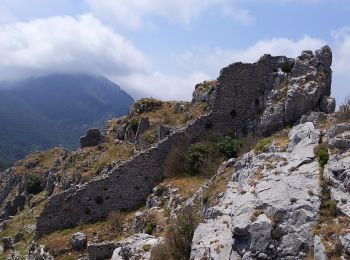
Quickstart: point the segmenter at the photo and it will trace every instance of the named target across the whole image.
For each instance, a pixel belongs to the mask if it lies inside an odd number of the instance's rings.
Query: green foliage
[[[200,142],[190,146],[190,147],[187,154],[187,159],[189,170],[190,175],[194,175],[193,176],[201,174],[202,171],[212,158],[213,158],[217,157],[216,152],[212,144],[204,142]]]
[[[0,168],[4,169],[15,161],[23,158],[28,154],[38,150],[45,150],[57,146],[63,146],[68,149],[76,149],[79,145],[79,137],[85,133],[88,128],[97,127],[103,127],[108,119],[124,115],[128,112],[133,101],[131,97],[112,82],[104,78],[85,75],[64,75],[53,75],[10,83],[0,82],[0,155],[2,162]]]
[[[286,73],[290,73],[292,70],[294,66],[294,64],[290,62],[286,61],[282,66],[282,71]]]
[[[152,222],[148,222],[145,227],[144,232],[149,235],[152,235],[154,229],[155,229],[156,226],[157,225]]]
[[[34,175],[30,175],[28,180],[27,181],[25,185],[25,190],[28,194],[32,194],[34,195],[40,193],[42,190],[41,183],[40,179],[36,176]]]
[[[191,176],[195,176],[200,175],[209,177],[216,173],[218,167],[223,160],[235,157],[237,156],[242,145],[241,141],[228,136],[211,135],[213,136],[207,136],[205,140],[189,145],[183,145],[175,146],[173,150],[169,154],[165,164],[165,172],[166,176],[177,176],[183,174],[187,174]]]
[[[238,153],[240,149],[242,146],[242,141],[235,139],[229,136],[225,136],[218,141],[217,146],[218,151],[220,155],[222,155],[226,158],[234,158],[238,156]]]
[[[319,144],[314,150],[315,155],[318,157],[318,160],[322,168],[326,165],[329,159],[328,147],[324,144]]]

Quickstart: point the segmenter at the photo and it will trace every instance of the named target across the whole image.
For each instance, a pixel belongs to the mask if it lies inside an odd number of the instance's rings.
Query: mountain
[[[90,127],[102,127],[105,121],[111,118],[122,116],[128,112],[133,101],[132,97],[111,81],[103,77],[87,75],[76,75],[58,74],[12,82],[0,82],[0,139],[0,168],[4,168],[10,163],[21,158],[27,154],[36,150],[46,149],[53,146],[62,146],[68,148],[74,148],[78,147],[79,137]]]

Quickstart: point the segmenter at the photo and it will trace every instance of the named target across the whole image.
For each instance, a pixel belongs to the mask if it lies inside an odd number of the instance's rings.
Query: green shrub
[[[199,175],[208,162],[208,159],[213,158],[213,156],[208,156],[213,154],[214,153],[213,148],[210,144],[202,142],[200,142],[190,146],[189,150],[187,154],[187,158],[189,169],[189,173],[194,176]]]
[[[282,71],[286,73],[290,73],[292,70],[294,66],[294,64],[290,62],[286,61],[282,66]]]
[[[225,136],[218,141],[217,146],[217,147],[219,154],[223,155],[227,159],[237,157],[239,151],[242,146],[242,141],[235,139],[232,138],[228,136]]]
[[[139,122],[137,118],[132,118],[132,119],[129,125],[129,128],[135,133],[137,132],[139,124]]]
[[[170,226],[166,233],[166,242],[169,253],[172,259],[182,260],[186,260],[190,258],[192,240],[193,236],[195,230],[198,225],[199,221],[193,214],[189,213],[183,214],[178,216],[178,218],[175,223]]]
[[[43,190],[42,188],[40,179],[38,177],[34,175],[30,175],[25,185],[25,190],[28,194],[32,194],[34,195],[39,193]]]
[[[152,235],[153,232],[156,226],[157,225],[152,222],[148,222],[145,227],[144,232],[149,235]]]
[[[322,168],[326,165],[329,159],[328,147],[324,144],[319,144],[316,148],[315,146],[314,152],[317,157],[320,164]]]

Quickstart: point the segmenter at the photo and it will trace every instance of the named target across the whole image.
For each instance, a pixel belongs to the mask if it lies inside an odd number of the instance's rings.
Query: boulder
[[[120,242],[120,246],[114,250],[113,255],[111,259],[114,260],[122,260],[126,259],[133,260],[143,259],[145,260],[150,259],[151,255],[150,255],[152,248],[161,243],[165,241],[162,237],[158,238],[145,234],[137,234],[125,240]]]
[[[250,249],[251,253],[264,252],[270,243],[271,242],[271,238],[272,222],[265,214],[262,214],[258,216],[258,217],[250,226],[249,231],[251,239]]]
[[[322,121],[326,119],[326,114],[323,112],[318,112],[312,111],[308,113],[307,114],[302,116],[300,120],[300,124],[306,123],[307,122],[311,122],[315,125],[317,125],[322,122]]]
[[[201,223],[195,230],[192,243],[191,258],[197,260],[205,258],[210,259],[302,259],[309,254],[314,244],[314,224],[317,220],[320,205],[319,192],[319,164],[314,155],[314,149],[318,144],[320,136],[320,131],[314,128],[312,123],[308,122],[302,125],[295,126],[290,133],[289,148],[287,152],[268,152],[260,154],[256,154],[252,151],[237,159],[232,170],[232,179],[228,183],[225,193],[220,197],[217,205],[207,209],[204,214],[206,223]]]
[[[96,146],[100,143],[102,139],[100,130],[95,128],[88,130],[86,135],[81,137],[80,140],[80,147],[83,148],[91,146]]]
[[[71,243],[73,250],[77,251],[81,251],[85,249],[86,249],[87,245],[87,237],[84,233],[78,232],[74,234],[73,234],[71,238]]]
[[[320,110],[325,113],[328,114],[332,113],[334,112],[336,107],[336,103],[335,98],[326,96],[323,96],[320,101]]]

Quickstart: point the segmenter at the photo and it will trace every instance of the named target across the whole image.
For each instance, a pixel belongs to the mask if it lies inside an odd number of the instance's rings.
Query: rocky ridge
[[[223,69],[217,81],[204,82],[196,87],[191,104],[185,102],[163,103],[153,99],[137,101],[128,116],[108,122],[105,134],[94,131],[93,140],[89,143],[88,133],[83,140],[83,149],[75,153],[82,154],[88,151],[103,151],[113,146],[124,148],[131,144],[134,150],[129,159],[106,165],[99,171],[101,175],[85,182],[72,182],[64,188],[64,178],[71,178],[69,173],[59,180],[49,181],[49,174],[42,185],[49,198],[42,194],[32,196],[33,208],[44,207],[38,213],[36,223],[37,239],[42,236],[55,237],[53,231],[71,227],[79,223],[100,220],[114,211],[131,211],[146,200],[146,208],[130,214],[118,229],[123,236],[117,240],[95,239],[96,235],[76,234],[71,238],[72,250],[84,258],[97,259],[108,257],[115,259],[150,259],[153,249],[165,243],[166,222],[175,220],[180,213],[193,212],[205,218],[195,231],[191,251],[191,259],[302,259],[311,255],[327,258],[331,248],[341,245],[340,256],[345,257],[349,243],[349,236],[346,229],[330,239],[321,232],[314,232],[314,226],[319,224],[320,231],[327,227],[328,223],[319,221],[324,189],[320,183],[320,164],[314,151],[322,142],[329,145],[330,158],[324,169],[324,177],[332,184],[329,189],[338,209],[345,215],[349,214],[348,193],[348,124],[338,124],[333,128],[320,126],[335,117],[326,115],[335,110],[335,100],[330,98],[332,54],[328,46],[315,52],[305,51],[295,59],[265,55],[255,64],[237,63]],[[172,181],[164,180],[163,166],[175,144],[187,137],[191,145],[210,133],[227,134],[231,132],[236,137],[251,135],[269,135],[292,124],[297,125],[290,130],[287,147],[275,141],[222,164],[215,176],[205,182],[204,186],[192,188],[190,195],[182,195],[180,186],[174,188]],[[7,206],[3,219],[10,218],[27,209],[28,195],[25,186],[29,177],[18,177],[14,168],[5,173],[6,179],[0,193]],[[155,111],[174,110],[173,124],[166,124],[170,120],[161,121]],[[51,256],[42,245],[31,247],[32,254]],[[72,157],[63,151],[59,162],[53,164],[57,167]],[[55,254],[71,254],[70,248],[66,248]],[[112,227],[119,223],[119,217],[114,217]],[[39,165],[26,166],[27,171]],[[342,217],[338,222],[346,223],[347,219]],[[103,158],[96,155],[97,161]],[[160,117],[168,116],[162,112]]]

